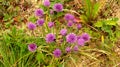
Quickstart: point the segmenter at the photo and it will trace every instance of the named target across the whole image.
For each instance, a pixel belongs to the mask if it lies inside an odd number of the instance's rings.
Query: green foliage
[[[38,53],[36,57],[36,59],[40,62],[42,62],[44,58],[44,55],[42,53]]]
[[[82,16],[81,17],[85,22],[89,24],[89,23],[93,23],[98,19],[96,19],[98,15],[98,13],[100,9],[101,4],[99,2],[95,3],[94,3],[89,0],[84,0],[84,2],[83,6],[84,4],[83,8],[84,12]]]
[[[31,55],[33,54],[29,53],[26,49],[27,49],[27,43],[25,43],[31,41],[30,38],[29,39],[25,33],[24,35],[24,31],[21,29],[19,30],[15,28],[17,27],[12,27],[11,31],[9,30],[4,31],[2,34],[3,38],[2,36],[2,41],[0,43],[1,43],[0,46],[1,46],[0,49],[0,53],[2,57],[2,59],[0,59],[0,60],[2,67],[10,67],[14,66],[21,67],[24,65],[26,67],[30,66],[31,65],[34,67],[35,67],[35,64],[32,63],[35,63],[30,61],[34,59],[33,55],[32,58]]]
[[[2,30],[0,30],[1,34],[0,35],[0,67],[70,67],[70,64],[72,64],[77,67],[77,64],[81,64],[83,66],[91,66],[96,64],[97,62],[98,66],[100,65],[109,66],[113,66],[120,62],[119,58],[115,53],[113,50],[113,47],[118,37],[120,37],[120,29],[117,24],[118,18],[114,18],[106,20],[101,20],[97,21],[96,19],[99,11],[100,4],[98,3],[93,4],[90,0],[85,0],[85,13],[81,16],[85,22],[89,22],[92,23],[96,21],[98,22],[94,23],[94,27],[97,28],[98,32],[96,32],[90,29],[89,27],[82,24],[83,26],[80,30],[76,30],[76,27],[74,30],[75,25],[73,28],[67,27],[63,24],[66,24],[64,20],[62,24],[61,22],[60,24],[59,17],[61,17],[65,14],[61,12],[60,13],[56,13],[53,15],[49,15],[49,9],[42,6],[39,6],[45,10],[45,24],[41,27],[37,27],[37,30],[32,31],[27,29],[22,29],[24,28],[19,29],[15,26],[11,26],[13,27],[4,31]],[[66,47],[71,45],[68,43],[66,43],[66,41],[65,37],[60,36],[59,33],[61,29],[66,28],[67,28],[68,32],[66,33],[71,33],[75,32],[77,36],[78,35],[79,35],[83,32],[89,33],[91,36],[91,42],[87,42],[85,46],[80,47],[79,51],[77,52],[66,53],[65,50]],[[56,36],[56,41],[52,43],[46,43],[45,39],[45,35],[49,33],[54,33]],[[8,24],[13,22],[13,17],[12,13],[5,13],[4,16],[3,20],[7,22],[9,21],[11,22],[5,24],[8,26],[9,28],[10,24]],[[59,58],[55,58],[52,54],[55,48],[57,48],[61,49],[62,53],[61,57]],[[28,49],[28,44],[30,43],[35,43],[37,44],[37,48],[36,52],[29,52]],[[48,28],[48,25],[47,25],[49,21],[54,21],[55,23],[55,27],[53,28]],[[32,22],[36,22],[37,18],[35,16],[31,16],[27,19]],[[61,0],[50,0],[55,3],[57,2],[61,2]],[[59,43],[60,39],[64,39],[62,43]],[[72,47],[77,44],[71,44],[72,46],[70,47]],[[105,32],[105,35],[103,32],[102,34],[100,33],[101,31]],[[9,9],[13,9],[12,5]],[[88,62],[83,62],[83,61],[87,61]],[[18,9],[19,12],[19,8],[15,8]],[[16,13],[14,16],[17,15]],[[102,39],[99,38],[103,37],[102,38]],[[51,6],[50,9],[52,8]],[[64,1],[66,0],[62,0]],[[107,36],[106,34],[107,32]]]
[[[101,20],[95,23],[94,26],[98,28],[98,30],[103,31],[101,32],[105,32],[102,34],[106,37],[105,41],[107,45],[108,43],[110,47],[110,45],[110,41],[112,46],[111,47],[113,47],[113,46],[120,36],[120,35],[117,34],[120,34],[118,25],[117,24],[118,18],[110,18],[112,19],[105,20]]]
[[[35,23],[37,19],[36,20],[35,16],[30,16],[29,18],[29,22],[30,21]]]
[[[113,18],[109,20],[105,20],[97,21],[94,25],[95,27],[99,27],[110,26],[116,26],[117,24],[118,18]]]

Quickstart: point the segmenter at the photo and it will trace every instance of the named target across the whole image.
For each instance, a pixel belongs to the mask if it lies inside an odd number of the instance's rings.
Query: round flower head
[[[78,51],[79,49],[77,45],[75,45],[73,49],[75,50],[73,51]]]
[[[63,5],[59,3],[56,3],[53,7],[53,9],[57,12],[61,12],[63,9]]]
[[[72,21],[68,21],[67,26],[70,27],[74,24],[73,23]]]
[[[84,32],[81,36],[85,41],[89,41],[90,39],[90,38],[89,34],[85,33]]]
[[[76,23],[77,21],[78,20],[74,18],[73,22]]]
[[[70,20],[74,21],[72,20],[74,20],[74,16],[71,14],[65,14],[65,18],[64,16],[65,20],[69,21]]]
[[[54,22],[49,22],[48,25],[48,27],[52,28],[54,26]]]
[[[65,52],[70,52],[71,50],[70,46],[69,48],[68,46],[65,50],[67,51]]]
[[[67,34],[67,29],[62,29],[60,32],[60,34],[64,36],[65,35]]]
[[[44,13],[43,9],[38,9],[36,10],[35,11],[35,15],[41,17],[45,14]]]
[[[36,26],[34,23],[30,22],[31,23],[28,23],[27,27],[29,28],[27,29],[33,30],[37,27]]]
[[[69,43],[74,43],[75,42],[77,38],[75,34],[73,33],[71,33],[66,36],[66,41]]]
[[[33,43],[28,45],[28,50],[32,52],[35,52],[37,48],[37,45]]]
[[[51,15],[54,14],[54,10],[50,10],[50,13]]]
[[[44,0],[44,1],[43,5],[47,7],[50,6],[50,1],[48,0]]]
[[[77,24],[77,29],[80,29],[82,27],[81,24]]]
[[[37,20],[37,25],[42,26],[44,23],[44,19],[41,19]]]
[[[79,40],[78,38],[77,44],[80,46],[84,46],[85,42],[85,40],[81,38]]]
[[[77,36],[77,40],[81,39],[81,36]]]
[[[46,42],[51,42],[55,41],[55,35],[51,33],[50,33],[46,35]]]
[[[57,57],[57,58],[61,56],[61,50],[59,49],[57,49],[53,51],[54,56]]]

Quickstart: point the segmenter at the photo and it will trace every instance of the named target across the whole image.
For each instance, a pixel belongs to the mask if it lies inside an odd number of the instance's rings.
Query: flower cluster
[[[56,3],[53,8],[56,12],[61,12],[63,9],[63,5],[59,3]]]
[[[36,10],[35,11],[35,15],[39,17],[43,17],[44,13],[43,9],[38,9]]]
[[[69,43],[74,43],[76,40],[77,39],[76,34],[72,33],[68,34],[66,37],[66,41]]]
[[[38,19],[36,23],[38,24],[36,25],[42,26],[44,23],[44,19]]]
[[[52,28],[54,26],[54,22],[49,22],[48,25],[49,28]]]
[[[60,57],[61,55],[61,50],[59,49],[55,49],[53,52],[54,56],[56,57]]]
[[[46,42],[54,42],[55,40],[56,39],[54,34],[50,33],[46,35]]]
[[[28,23],[28,27],[30,30],[34,30],[36,27],[36,25],[34,23],[30,22]]]
[[[62,29],[60,32],[60,34],[64,36],[65,35],[67,34],[67,29]]]
[[[60,30],[58,34],[60,34],[62,36],[62,40],[63,40],[65,41],[60,41],[62,44],[62,42],[67,43],[63,46],[65,46],[65,49],[63,50],[61,50],[60,45],[59,47],[56,45],[54,45],[58,47],[56,48],[55,48],[53,52],[52,52],[55,57],[57,58],[61,56],[62,55],[62,51],[65,51],[67,53],[69,53],[73,51],[71,50],[76,51],[78,51],[80,46],[84,46],[86,42],[87,42],[91,39],[90,38],[89,34],[85,33],[83,33],[80,35],[76,34],[72,32],[71,31],[70,33],[68,28],[64,28]],[[55,22],[53,21],[47,21],[43,20],[46,19],[44,15],[44,10],[42,9],[39,9],[35,10],[35,16],[39,18],[36,22],[36,23],[37,24],[32,23],[31,21],[28,25],[28,29],[32,30],[32,31],[36,28],[36,24],[38,25],[39,26],[43,26],[44,24],[44,23],[48,22],[48,23],[47,25],[49,29],[52,29],[52,26],[54,29],[55,25]],[[70,27],[74,27],[72,26],[77,24],[77,26],[74,26],[79,30],[80,30],[82,26],[80,23],[76,23],[76,21],[75,16],[69,13],[68,13],[66,14],[65,14],[64,18],[66,23],[67,21],[67,26]],[[57,43],[57,33],[52,33],[50,32],[46,34],[45,40],[47,44],[52,44],[50,43],[54,44],[52,43]],[[51,8],[49,12],[51,13],[49,14],[54,14],[54,10],[55,11],[58,13],[63,11],[63,5],[59,3],[58,3],[54,4],[54,5],[52,9]],[[35,52],[37,48],[36,44],[29,44],[28,46],[28,50],[32,52]],[[50,1],[48,0],[44,0],[43,3],[43,4],[45,7],[49,7],[50,5]],[[68,44],[72,44],[70,45],[68,47]]]
[[[34,43],[28,45],[28,50],[32,52],[35,52],[37,48],[37,45]]]
[[[70,21],[74,20],[74,16],[71,14],[66,14],[64,18],[65,18],[65,20],[69,21],[72,20]]]
[[[38,19],[36,23],[37,23],[38,26],[43,26],[44,22],[44,19],[42,18],[44,15],[44,10],[42,9],[36,9],[35,12],[35,16],[41,18],[39,19]],[[63,5],[60,3],[56,3],[55,5],[54,3],[53,9],[50,10],[50,14],[53,14],[55,12],[53,11],[59,12],[63,11]],[[36,27],[36,25],[31,22],[29,22],[28,27],[30,30],[34,30]],[[43,5],[47,7],[51,6],[50,5],[50,1],[48,0],[44,0]],[[54,22],[49,21],[51,22],[48,23],[48,27],[50,27],[50,28],[54,26]]]
[[[44,6],[49,7],[50,5],[50,1],[48,0],[44,0],[44,4],[43,2]]]

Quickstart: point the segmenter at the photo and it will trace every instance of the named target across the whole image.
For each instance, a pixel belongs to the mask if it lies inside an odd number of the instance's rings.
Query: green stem
[[[30,55],[32,53],[29,53],[25,55],[16,61],[15,64],[14,64],[10,67],[16,66],[16,65],[19,61],[25,57]]]

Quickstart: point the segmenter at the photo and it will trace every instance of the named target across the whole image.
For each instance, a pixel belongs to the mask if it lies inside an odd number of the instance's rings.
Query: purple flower
[[[57,49],[53,51],[54,56],[57,57],[57,58],[61,56],[61,50],[59,49]]]
[[[54,14],[54,10],[50,10],[50,13],[51,15]]]
[[[71,50],[70,46],[69,48],[68,46],[65,50],[67,51],[65,52],[70,52]]]
[[[29,28],[27,29],[33,30],[37,27],[36,26],[34,23],[30,22],[29,22],[27,26]]]
[[[70,20],[74,21],[72,20],[74,20],[74,16],[71,14],[65,14],[65,18],[64,16],[65,20],[69,21]]]
[[[77,36],[77,40],[81,39],[81,36]]]
[[[81,24],[77,24],[77,29],[80,29],[82,27]]]
[[[48,0],[44,0],[44,4],[43,2],[44,6],[48,7],[49,5],[50,7],[50,1]]]
[[[60,34],[64,36],[65,35],[67,34],[67,29],[62,29],[60,32]]]
[[[84,32],[81,36],[81,39],[82,37],[85,41],[89,41],[90,39],[90,38],[89,34],[85,33]]]
[[[73,33],[71,33],[66,36],[66,41],[69,43],[74,43],[75,42],[77,38],[75,34]]]
[[[75,50],[73,51],[78,51],[79,49],[77,45],[75,45],[73,49]]]
[[[46,42],[51,42],[55,41],[55,35],[51,33],[50,33],[46,35]]]
[[[49,22],[48,25],[48,27],[52,28],[54,26],[54,22]]]
[[[70,27],[74,24],[73,23],[72,21],[68,21],[67,26]]]
[[[44,23],[44,19],[41,19],[37,20],[37,25],[42,26]]]
[[[78,38],[77,44],[80,46],[84,46],[85,42],[85,40],[81,38],[79,40]]]
[[[57,12],[61,12],[63,9],[63,5],[59,3],[56,3],[53,7],[53,9]]]
[[[78,20],[74,18],[73,22],[76,23],[77,21]]]
[[[37,48],[37,45],[34,43],[28,45],[28,50],[32,52],[35,52]]]
[[[35,15],[41,17],[45,14],[44,13],[43,9],[36,9],[35,11]]]

